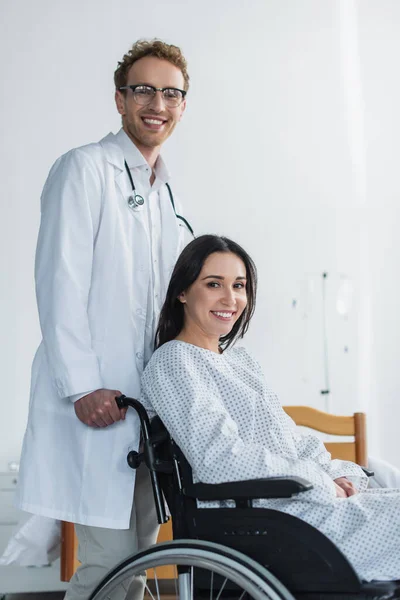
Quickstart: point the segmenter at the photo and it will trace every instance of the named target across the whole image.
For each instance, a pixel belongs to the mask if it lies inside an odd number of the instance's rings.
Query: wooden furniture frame
[[[77,557],[78,543],[73,523],[62,521],[61,524],[61,543],[60,566],[60,577],[61,581],[68,582],[71,578],[78,566],[79,562]]]
[[[333,441],[325,442],[325,446],[334,458],[351,461],[363,466],[367,467],[366,417],[365,413],[355,413],[351,416],[342,416],[332,415],[307,406],[285,406],[284,409],[297,425],[319,431],[328,435],[352,437],[352,441]],[[61,552],[60,575],[61,581],[69,581],[79,564],[77,557],[77,549],[78,545],[73,523],[62,522],[61,535]],[[172,539],[172,530],[171,521],[160,527],[158,542],[165,541]]]
[[[361,412],[355,413],[351,416],[340,416],[329,414],[307,406],[285,406],[283,410],[294,420],[297,425],[307,427],[329,435],[340,436],[348,436],[354,439],[350,441],[333,441],[325,442],[325,446],[331,454],[333,458],[352,461],[367,468],[366,414]]]

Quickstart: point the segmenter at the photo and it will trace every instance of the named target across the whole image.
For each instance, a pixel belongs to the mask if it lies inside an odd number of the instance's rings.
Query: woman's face
[[[246,268],[242,260],[235,254],[228,252],[217,252],[212,254],[207,258],[197,279],[188,289],[179,296],[179,300],[184,304],[184,328],[199,330],[208,337],[219,337],[229,333],[247,305],[246,282]]]

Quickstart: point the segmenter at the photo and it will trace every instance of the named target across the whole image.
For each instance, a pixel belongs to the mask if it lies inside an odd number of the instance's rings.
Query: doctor
[[[188,233],[188,223],[181,215],[169,183],[170,175],[160,155],[161,144],[171,135],[184,112],[189,81],[186,61],[178,47],[155,40],[136,42],[119,64],[114,76],[116,107],[122,118],[122,128],[116,135],[110,134],[98,142],[72,150],[57,160],[50,172],[41,198],[41,220],[35,266],[37,299],[43,339],[33,361],[29,418],[22,451],[18,506],[25,511],[75,523],[81,564],[73,578],[65,598],[69,600],[84,600],[110,568],[130,554],[155,542],[158,530],[149,478],[144,466],[136,473],[127,466],[126,454],[139,446],[139,427],[134,411],[119,410],[114,402],[117,394],[139,397],[141,374],[152,353],[155,328],[170,274]],[[135,580],[131,586],[135,600],[143,597],[143,581]],[[126,591],[120,589],[112,599],[125,598]]]

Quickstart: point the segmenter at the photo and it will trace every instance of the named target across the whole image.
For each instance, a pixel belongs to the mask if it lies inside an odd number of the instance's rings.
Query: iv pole
[[[325,396],[325,411],[330,413],[330,397],[329,374],[328,351],[327,323],[326,304],[326,280],[328,276],[328,272],[323,272],[322,275],[322,329],[323,357],[324,379],[324,388],[319,392]]]

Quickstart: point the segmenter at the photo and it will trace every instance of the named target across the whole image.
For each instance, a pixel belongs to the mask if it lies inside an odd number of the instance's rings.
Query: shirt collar
[[[170,174],[168,169],[161,155],[159,155],[156,162],[154,171],[155,169],[156,178],[159,179],[162,184],[164,184],[168,182],[170,178]]]
[[[146,160],[136,146],[131,140],[122,127],[115,136],[116,141],[122,151],[129,168],[131,169],[149,166]],[[170,174],[164,161],[159,154],[155,166],[155,173],[158,180],[164,185],[170,178]]]

